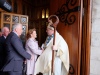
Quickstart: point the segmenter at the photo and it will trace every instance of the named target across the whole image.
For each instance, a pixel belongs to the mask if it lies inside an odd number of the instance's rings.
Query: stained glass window
[[[27,22],[27,18],[25,17],[21,17],[21,23],[24,24],[22,23],[26,24]]]
[[[4,21],[6,22],[10,22],[11,20],[11,19],[10,15],[5,14],[4,17]]]
[[[18,23],[19,21],[19,17],[17,16],[13,16],[12,19],[13,23]]]

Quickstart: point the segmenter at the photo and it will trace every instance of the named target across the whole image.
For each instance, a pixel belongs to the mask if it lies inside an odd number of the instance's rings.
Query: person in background
[[[47,27],[47,31],[46,29],[47,35],[48,35],[46,40],[43,46],[42,47],[44,48],[44,52],[40,56],[37,61],[35,65],[35,70],[34,75],[36,75],[40,72],[44,75],[52,75],[51,72],[51,68],[52,54],[52,50],[56,51],[55,52],[54,65],[53,64],[54,68],[54,75],[68,75],[69,69],[69,51],[68,46],[66,42],[60,34],[56,31],[55,40],[55,45],[53,45],[54,31],[54,29],[52,21],[50,19],[48,26]]]
[[[1,29],[0,28],[0,38],[2,35]]]
[[[7,35],[8,37],[9,32],[9,28],[7,27],[3,27],[1,32],[2,34],[0,38],[0,69],[1,70],[5,62],[6,55],[5,46],[5,42]],[[0,75],[5,75],[5,73],[1,71],[0,72]]]
[[[14,24],[12,29],[13,29],[11,33],[7,36],[5,46],[7,55],[6,62],[3,67],[2,69],[3,71],[8,73],[8,75],[22,75],[23,63],[24,59],[31,59],[34,57],[32,56],[28,53],[27,53],[23,47],[22,40],[21,42],[20,36],[22,33],[22,24],[18,23],[17,23],[15,24]]]
[[[42,54],[43,50],[42,51],[38,45],[38,42],[36,40],[37,36],[35,27],[34,29],[30,29],[27,34],[27,38],[26,45],[25,47],[27,52],[35,57],[33,58],[35,59],[29,60],[27,60],[27,70],[26,74],[29,75],[34,75],[34,71],[35,63],[37,59],[37,56]]]

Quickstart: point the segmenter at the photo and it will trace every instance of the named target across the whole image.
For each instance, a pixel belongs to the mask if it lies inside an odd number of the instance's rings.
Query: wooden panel
[[[37,39],[40,47],[42,44],[43,43],[44,43],[47,35],[46,32],[46,23],[47,19],[45,19],[41,20],[43,19],[34,21],[34,27],[36,28],[37,32]]]
[[[25,37],[28,30],[28,16],[24,15],[15,14],[9,13],[3,13],[2,11],[1,16],[1,27],[0,25],[1,28],[5,26],[7,26],[10,30],[11,32],[13,24],[16,23],[21,23],[23,26],[23,32],[21,38],[24,43],[25,43]]]
[[[71,63],[70,69],[71,67],[69,74],[70,75],[80,75],[80,63],[81,59],[80,61],[81,55],[81,39],[82,23],[82,17],[81,2],[79,2],[83,0],[56,0],[52,1],[52,0],[50,2],[50,14],[57,14],[59,16],[60,22],[57,27],[58,32],[62,35],[68,44],[70,56],[70,65]]]
[[[92,6],[91,8],[92,4],[92,0],[84,0],[83,4],[84,12],[83,20],[83,24],[82,29],[83,27],[82,36],[82,40],[83,38],[82,43],[82,50],[81,57],[82,55],[81,62],[81,67],[82,67],[81,71],[81,75],[90,75],[90,46],[91,42],[90,44],[91,38],[91,10]]]

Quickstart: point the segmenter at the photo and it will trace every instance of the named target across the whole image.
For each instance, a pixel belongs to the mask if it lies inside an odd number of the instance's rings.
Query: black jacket
[[[2,68],[5,62],[4,63],[6,55],[5,50],[5,40],[4,36],[1,36],[0,39],[0,70]]]

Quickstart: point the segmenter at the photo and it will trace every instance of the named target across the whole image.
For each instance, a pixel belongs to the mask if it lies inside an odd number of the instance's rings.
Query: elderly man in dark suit
[[[5,42],[7,35],[8,37],[9,32],[9,28],[7,27],[3,27],[1,33],[2,31],[2,36],[0,38],[0,70],[2,68],[5,62],[6,53],[5,52]],[[6,75],[4,72],[0,71],[0,75]]]
[[[7,55],[6,62],[3,68],[1,69],[4,71],[8,72],[9,75],[22,75],[23,63],[24,59],[31,59],[34,57],[29,54],[24,50],[22,42],[20,38],[19,38],[22,33],[22,25],[18,23],[16,24],[14,24],[12,29],[14,30],[8,35],[8,36],[6,40],[6,49]]]

